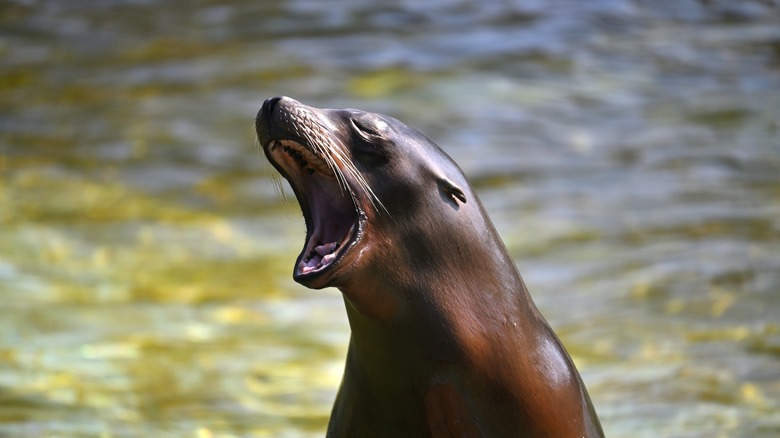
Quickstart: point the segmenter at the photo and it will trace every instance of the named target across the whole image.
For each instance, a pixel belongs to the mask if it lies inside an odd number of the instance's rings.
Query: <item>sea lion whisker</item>
[[[309,113],[312,117],[307,121],[311,123],[309,124],[315,126],[309,126],[309,129],[318,128],[318,132],[326,136],[328,132],[333,130],[333,126],[325,121],[315,114]]]
[[[389,211],[371,188],[365,179],[354,166],[350,166],[349,168],[361,189],[366,193],[367,197],[371,203],[374,209],[379,213],[379,206],[383,210],[389,215]]]
[[[348,168],[349,162],[340,151],[339,147],[334,142],[328,141],[321,142],[312,142],[312,147],[319,150],[319,154],[334,173],[339,184],[340,191],[348,193],[355,208],[359,208],[355,194],[341,166]]]
[[[343,194],[346,190],[351,196],[353,193],[344,174],[342,170],[330,154],[333,150],[332,146],[327,145],[321,149],[322,155],[325,159],[326,164],[330,167],[336,176],[341,191]]]
[[[287,197],[284,191],[282,177],[278,172],[273,172],[271,168],[265,167],[264,172],[266,176],[270,176],[271,181],[274,189],[274,193],[282,198],[283,205],[287,206]],[[259,138],[255,138],[255,143],[257,146],[258,157],[262,153],[263,147],[260,142]]]
[[[363,176],[351,163],[345,165],[345,169],[355,181],[357,185],[365,194],[374,209],[379,213],[379,206],[389,214],[387,209],[378,197],[372,190]]]
[[[354,206],[357,210],[359,206],[356,195],[350,184],[348,179],[342,167],[347,170],[349,174],[353,177],[362,189],[366,181],[358,174],[356,174],[356,170],[351,168],[351,163],[343,154],[340,147],[335,142],[329,141],[323,142],[312,142],[313,147],[318,148],[320,153],[324,160],[333,171],[337,178],[343,194],[345,190],[349,195]]]
[[[342,166],[349,170],[351,163],[344,155],[339,146],[344,146],[332,141],[331,137],[327,134],[329,127],[315,114],[309,112],[305,113],[308,124],[302,134],[317,156],[321,157],[335,175],[342,193],[347,192],[350,196],[355,207],[358,207],[356,197],[342,168]],[[354,168],[354,172],[350,172],[364,191],[367,184]]]
[[[368,183],[360,172],[350,160],[341,151],[346,149],[343,146],[339,147],[330,148],[334,154],[338,156],[339,160],[344,168],[355,181],[358,186],[365,194],[375,211],[379,212],[379,206],[387,213],[389,214],[388,210],[370,187]]]
[[[286,207],[289,203],[289,199],[284,189],[283,179],[279,173],[274,171],[270,168],[266,167],[264,171],[268,176],[270,172],[270,177],[272,184],[275,193],[282,198],[282,204]],[[262,151],[262,145],[260,145],[259,140],[257,141],[258,147],[258,152]]]
[[[328,152],[330,148],[328,145],[327,137],[320,135],[314,135],[307,130],[304,134],[304,139],[310,147],[312,153],[317,157],[321,159],[334,175],[339,183],[340,188],[342,186],[343,182],[340,176],[341,172],[336,163],[334,163]]]

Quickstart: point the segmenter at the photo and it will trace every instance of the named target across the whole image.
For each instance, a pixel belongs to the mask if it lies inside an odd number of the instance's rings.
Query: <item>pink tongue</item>
[[[332,242],[314,247],[315,255],[307,261],[302,261],[299,265],[303,274],[314,271],[332,262],[335,257],[333,253],[337,247],[337,242]]]

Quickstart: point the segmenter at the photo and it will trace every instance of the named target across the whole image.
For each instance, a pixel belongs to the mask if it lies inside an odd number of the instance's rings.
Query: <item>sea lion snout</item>
[[[266,148],[271,140],[290,140],[302,145],[307,145],[312,148],[332,146],[334,142],[333,136],[337,130],[332,129],[328,111],[307,106],[292,98],[282,96],[269,99],[264,102],[256,118],[256,128],[261,145]]]

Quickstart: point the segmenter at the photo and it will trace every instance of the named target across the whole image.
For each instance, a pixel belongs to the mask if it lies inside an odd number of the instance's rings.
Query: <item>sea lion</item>
[[[257,137],[269,161],[289,183],[300,205],[306,225],[306,239],[293,271],[294,280],[312,289],[335,286],[342,292],[352,333],[343,378],[329,421],[327,437],[376,437],[601,437],[603,432],[587,392],[570,356],[535,306],[514,263],[468,181],[453,160],[428,138],[392,117],[351,109],[316,109],[284,96],[265,101],[256,118]]]

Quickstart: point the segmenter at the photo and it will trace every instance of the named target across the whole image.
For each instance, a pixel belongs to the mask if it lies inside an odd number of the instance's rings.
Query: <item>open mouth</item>
[[[342,257],[360,238],[364,216],[349,192],[339,181],[334,171],[336,163],[328,163],[304,145],[291,140],[271,140],[267,147],[268,154],[278,166],[293,188],[300,204],[306,224],[306,240],[303,249],[296,262],[294,277],[297,281],[307,279],[322,274],[337,264]]]

